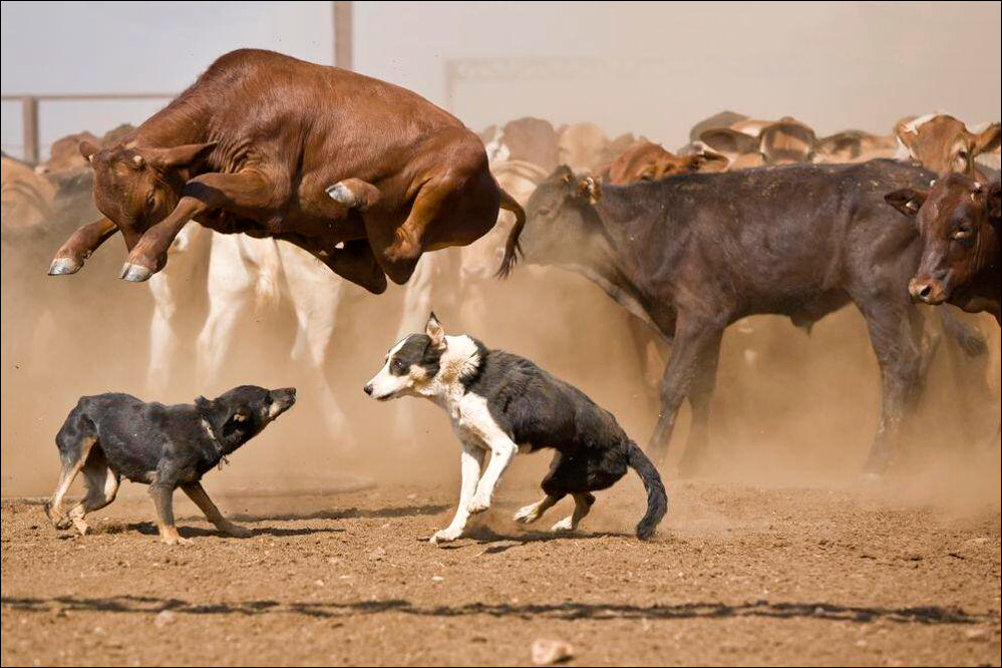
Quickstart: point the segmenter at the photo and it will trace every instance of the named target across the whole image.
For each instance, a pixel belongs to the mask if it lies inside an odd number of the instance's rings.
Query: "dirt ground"
[[[250,539],[222,538],[179,497],[179,523],[194,545],[170,548],[157,543],[150,504],[138,486],[130,486],[125,497],[94,516],[95,533],[84,538],[52,529],[38,505],[6,500],[2,507],[2,664],[7,665],[303,664],[448,665],[526,664],[535,638],[561,639],[574,645],[573,664],[1000,665],[1000,521],[996,457],[994,473],[959,487],[952,503],[929,504],[923,478],[869,484],[855,482],[824,487],[749,484],[726,480],[670,482],[671,510],[657,538],[644,544],[631,536],[632,525],[642,514],[643,495],[634,479],[602,495],[578,535],[554,537],[544,530],[568,509],[566,500],[541,521],[540,530],[526,531],[509,519],[516,508],[537,496],[529,474],[503,483],[493,508],[471,537],[439,549],[421,540],[448,522],[455,494],[454,485],[377,487],[327,496],[254,497],[216,494],[220,505],[256,532]],[[969,505],[964,492],[977,496],[994,485],[994,502]]]

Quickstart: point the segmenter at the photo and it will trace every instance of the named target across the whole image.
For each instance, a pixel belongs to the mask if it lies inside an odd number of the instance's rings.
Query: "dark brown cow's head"
[[[886,195],[886,201],[906,215],[914,217],[923,242],[920,266],[908,286],[913,300],[935,305],[948,301],[968,310],[983,310],[971,301],[977,298],[969,292],[976,281],[985,279],[986,273],[998,269],[1000,250],[1000,184],[997,180],[987,185],[961,174],[949,174],[933,184],[929,191],[902,189]]]
[[[93,202],[105,218],[81,228],[58,251],[49,271],[50,275],[65,275],[77,272],[94,249],[117,231],[121,232],[130,251],[148,229],[165,218],[178,203],[184,184],[215,147],[215,143],[185,145],[169,148],[138,147],[130,143],[121,143],[102,149],[91,142],[85,141],[80,143],[80,152],[94,168]]]
[[[526,262],[534,264],[579,265],[583,258],[597,259],[596,254],[601,253],[604,246],[604,238],[592,208],[601,198],[602,192],[600,183],[593,176],[577,176],[566,166],[560,166],[535,189],[526,206],[527,221],[521,240]]]
[[[1000,143],[1000,123],[993,123],[979,133],[971,132],[963,122],[947,114],[936,114],[918,118],[899,121],[895,128],[895,133],[909,157],[921,163],[927,168],[940,174],[955,172],[976,176],[975,158],[980,154],[990,152],[998,148]]]
[[[728,161],[724,156],[708,151],[682,156],[675,155],[657,144],[647,141],[638,143],[617,157],[608,168],[607,181],[614,185],[624,185],[640,181],[650,181],[681,173],[704,171],[722,171],[727,168]]]

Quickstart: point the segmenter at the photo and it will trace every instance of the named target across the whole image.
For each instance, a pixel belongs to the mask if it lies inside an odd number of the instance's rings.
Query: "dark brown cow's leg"
[[[882,404],[879,424],[865,469],[869,474],[882,474],[898,453],[903,422],[912,414],[922,387],[922,362],[921,343],[911,319],[918,315],[911,305],[896,303],[878,303],[861,308],[869,330],[872,345],[877,356],[881,374]]]
[[[710,405],[715,388],[722,333],[722,331],[706,343],[705,348],[700,356],[689,394],[689,400],[692,410],[692,422],[684,454],[679,464],[679,471],[682,476],[688,476],[697,473],[704,460],[709,439],[709,427]]]
[[[719,351],[719,344],[723,329],[720,324],[708,320],[687,318],[680,312],[673,346],[662,384],[662,403],[658,421],[648,449],[655,461],[663,461],[675,424],[677,414],[682,402],[689,396],[694,382],[700,371],[706,364],[709,355]]]
[[[192,218],[207,211],[220,208],[235,212],[243,210],[266,208],[282,195],[266,177],[256,171],[246,171],[233,174],[210,173],[201,175],[187,182],[181,198],[175,208],[165,219],[149,228],[132,250],[120,276],[126,280],[136,282],[144,281],[163,268],[167,260],[167,252],[178,233]]]
[[[102,218],[97,221],[83,226],[76,231],[58,250],[50,266],[48,273],[53,276],[74,274],[82,268],[84,263],[97,248],[117,232],[117,226],[107,218]]]

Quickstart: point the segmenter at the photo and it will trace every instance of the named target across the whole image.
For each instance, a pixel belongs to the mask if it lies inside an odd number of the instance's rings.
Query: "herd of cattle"
[[[630,314],[641,358],[657,366],[668,342],[672,352],[659,387],[661,413],[651,446],[662,455],[683,400],[693,407],[693,423],[681,468],[698,467],[703,453],[723,329],[754,314],[781,314],[802,328],[851,302],[862,311],[882,371],[882,415],[868,466],[876,472],[888,465],[936,345],[912,299],[998,314],[998,184],[1000,123],[974,128],[945,113],[901,119],[887,136],[852,129],[823,138],[794,117],[765,122],[727,111],[695,124],[685,145],[673,152],[641,136],[610,137],[592,122],[555,127],[544,119],[523,118],[484,130],[473,148],[463,127],[446,113],[429,119],[409,92],[393,87],[387,108],[371,103],[366,114],[410,114],[448,159],[432,161],[406,137],[388,137],[389,145],[360,149],[345,171],[363,178],[334,177],[317,164],[303,166],[297,196],[289,194],[293,184],[269,156],[239,184],[228,174],[192,178],[207,195],[166,198],[154,186],[135,203],[124,183],[150,164],[191,165],[216,147],[177,140],[178,148],[143,153],[121,139],[136,136],[135,128],[121,127],[100,138],[84,133],[60,139],[45,164],[29,165],[6,155],[2,158],[3,243],[6,250],[27,243],[53,244],[93,210],[92,189],[101,212],[129,222],[166,215],[166,236],[101,220],[76,232],[57,254],[50,273],[74,273],[104,239],[121,230],[131,254],[121,276],[148,282],[155,306],[150,331],[149,386],[155,394],[169,382],[180,308],[196,291],[208,295],[208,313],[197,340],[199,376],[207,382],[220,371],[242,314],[286,300],[295,312],[297,331],[291,355],[310,364],[330,433],[343,434],[346,424],[323,369],[346,283],[328,270],[377,294],[386,288],[386,277],[407,284],[400,329],[406,332],[425,317],[438,290],[474,310],[486,308],[477,293],[496,272],[509,270],[521,245],[527,263],[568,267],[595,282]],[[400,154],[400,173],[420,171],[419,187],[367,183],[365,163]],[[946,341],[974,354],[985,344],[956,311],[936,310]],[[172,129],[172,115],[200,105],[199,90],[212,89],[215,64],[193,87],[152,119],[158,133]],[[264,233],[245,224],[241,207],[258,205],[264,191],[282,213]],[[938,263],[963,261],[974,269],[947,287]],[[203,201],[247,199],[221,213],[207,212]],[[393,211],[392,198],[408,198],[407,219],[371,213]],[[482,172],[477,156],[485,147],[490,172]],[[919,216],[922,245],[909,216]],[[463,248],[422,255],[451,245]],[[989,231],[971,229],[981,219]],[[935,250],[954,241],[961,247]],[[104,185],[94,188],[95,171]]]

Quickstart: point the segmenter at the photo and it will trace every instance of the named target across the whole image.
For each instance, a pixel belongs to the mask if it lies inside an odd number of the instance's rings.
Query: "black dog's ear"
[[[918,212],[929,193],[908,188],[904,188],[887,194],[884,199],[889,204],[905,215],[913,218]]]
[[[200,414],[206,414],[210,413],[213,407],[213,402],[205,397],[203,396],[199,396],[193,401]]]

